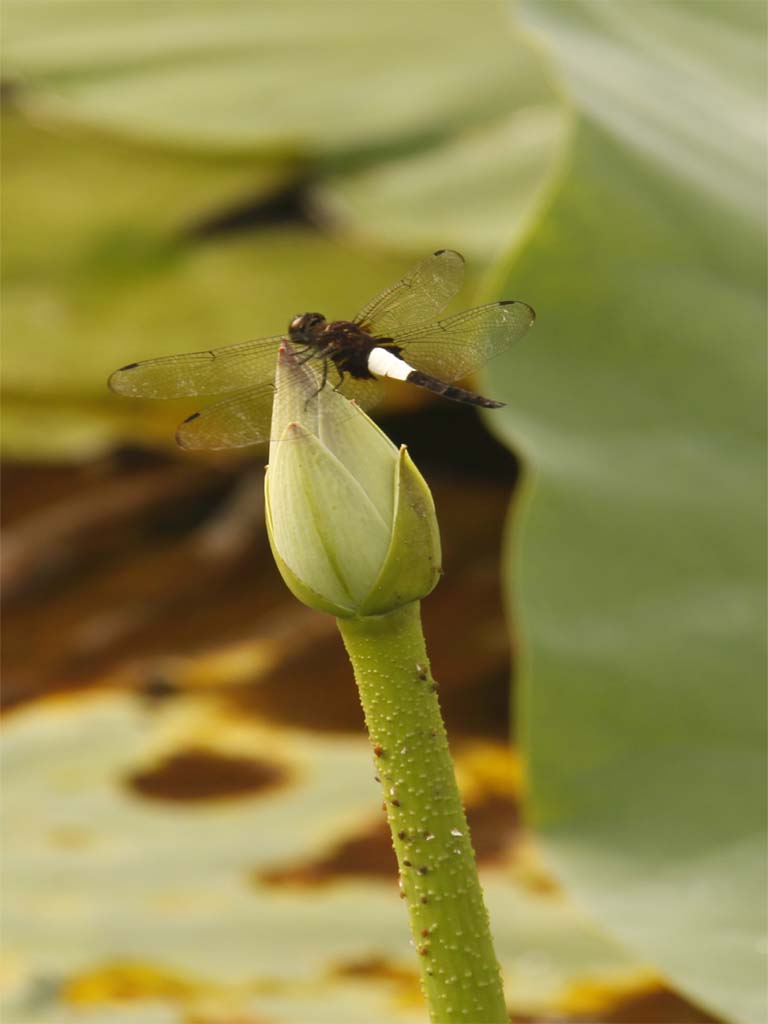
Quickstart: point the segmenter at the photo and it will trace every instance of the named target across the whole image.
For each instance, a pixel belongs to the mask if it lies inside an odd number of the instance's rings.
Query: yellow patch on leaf
[[[461,746],[456,752],[456,770],[463,797],[467,804],[491,795],[519,798],[524,786],[524,767],[519,752],[508,744],[492,740],[479,740]]]
[[[208,992],[210,988],[181,974],[140,962],[120,962],[102,966],[74,977],[63,988],[63,998],[74,1005],[91,1005],[109,1002],[130,1002],[151,999],[185,1000]]]
[[[610,981],[586,978],[573,983],[558,1000],[557,1005],[558,1010],[565,1015],[602,1014],[615,1010],[628,1002],[656,993],[663,987],[658,976],[647,970],[631,971],[626,977],[617,978]]]

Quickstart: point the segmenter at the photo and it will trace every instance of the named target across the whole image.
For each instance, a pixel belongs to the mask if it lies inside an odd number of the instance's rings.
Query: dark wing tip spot
[[[198,411],[199,412],[195,412],[186,418],[183,422],[184,423],[188,423],[194,420],[202,414]]]
[[[431,255],[436,256],[440,256],[448,254],[458,257],[463,264],[465,262],[464,258],[461,254],[454,250],[442,249],[436,251]]]
[[[534,309],[527,304],[518,300],[502,300],[497,304],[501,306],[513,305],[517,305],[528,309],[530,316],[530,326],[536,321],[536,313]]]
[[[121,367],[115,372],[122,372],[130,370],[135,368],[139,366],[139,362],[134,362]]]

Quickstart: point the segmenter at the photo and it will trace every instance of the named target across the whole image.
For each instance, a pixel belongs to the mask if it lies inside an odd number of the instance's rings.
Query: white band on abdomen
[[[414,370],[409,364],[389,351],[380,347],[374,347],[368,357],[368,370],[377,377],[387,377],[398,380],[405,381]]]

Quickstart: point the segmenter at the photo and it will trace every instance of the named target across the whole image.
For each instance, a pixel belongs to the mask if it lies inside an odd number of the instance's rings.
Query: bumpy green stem
[[[418,602],[380,616],[337,620],[352,663],[380,777],[400,873],[401,896],[407,901],[414,944],[419,956],[424,991],[434,1024],[507,1024],[508,1016],[471,842],[424,643]]]

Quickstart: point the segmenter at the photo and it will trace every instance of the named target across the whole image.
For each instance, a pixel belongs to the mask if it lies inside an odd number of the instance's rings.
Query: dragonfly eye
[[[306,339],[307,335],[320,326],[325,323],[325,317],[318,313],[306,313],[296,316],[290,321],[289,330],[290,335],[294,340],[301,341]]]

